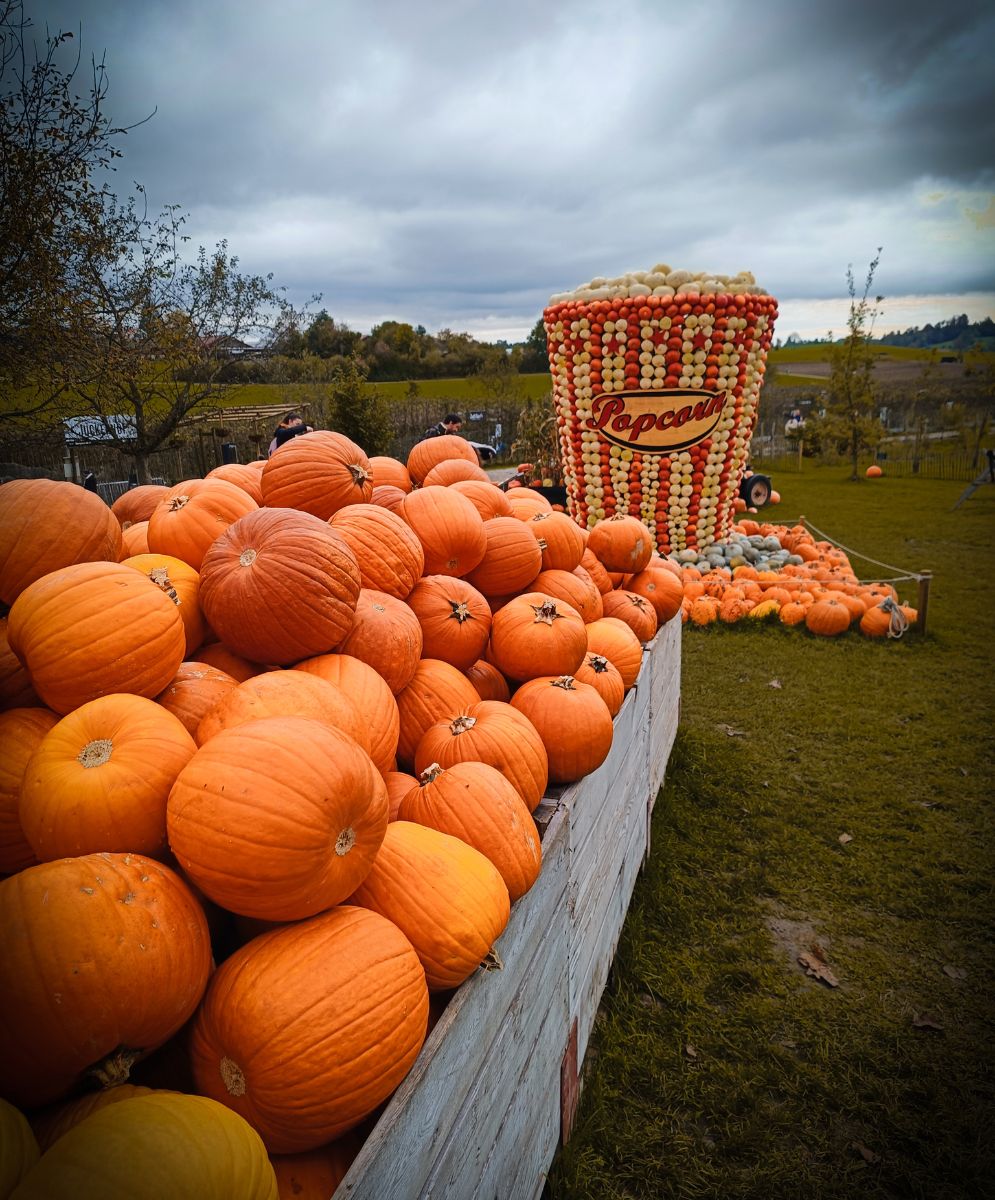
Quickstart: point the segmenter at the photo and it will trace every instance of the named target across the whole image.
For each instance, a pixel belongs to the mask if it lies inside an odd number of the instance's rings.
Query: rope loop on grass
[[[886,597],[879,606],[890,615],[890,622],[887,637],[897,639],[902,637],[909,627],[909,622],[899,605],[894,602],[890,597]]]

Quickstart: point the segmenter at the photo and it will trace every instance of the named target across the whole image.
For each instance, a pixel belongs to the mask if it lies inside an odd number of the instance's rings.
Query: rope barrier
[[[848,554],[864,561],[891,571],[902,572],[903,568],[894,565],[881,562],[846,546],[818,528],[805,517],[798,517],[792,524],[803,524],[812,532],[818,535],[824,540],[831,543]],[[920,581],[923,577],[922,573],[910,572],[905,574],[901,574],[889,580],[877,580],[874,582],[897,582],[909,580]],[[785,520],[784,525],[790,524]]]

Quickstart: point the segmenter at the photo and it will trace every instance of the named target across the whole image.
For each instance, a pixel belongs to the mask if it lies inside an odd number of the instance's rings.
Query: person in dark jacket
[[[298,413],[288,413],[282,419],[276,429],[268,450],[270,456],[281,446],[293,437],[313,431],[313,427],[306,425]]]
[[[458,434],[462,425],[462,419],[457,413],[450,413],[441,421],[427,430],[423,436],[422,440],[433,437]]]
[[[94,493],[98,493],[98,485],[96,475],[91,471],[87,471],[84,477],[82,484],[83,488]]]

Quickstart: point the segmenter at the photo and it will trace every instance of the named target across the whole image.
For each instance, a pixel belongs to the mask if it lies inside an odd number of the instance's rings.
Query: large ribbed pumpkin
[[[594,687],[599,692],[613,718],[617,714],[623,702],[625,690],[621,675],[617,668],[602,655],[589,652],[584,661],[574,674],[576,680]]]
[[[354,657],[344,654],[329,654],[314,657],[297,664],[294,669],[318,676],[339,687],[356,706],[367,728],[370,745],[369,752],[381,775],[390,770],[397,752],[400,720],[397,703],[386,682],[374,669]]]
[[[655,636],[657,629],[657,618],[655,609],[649,600],[638,594],[624,589],[616,589],[602,597],[604,617],[613,617],[621,620],[631,628],[641,643],[647,643]]]
[[[184,661],[180,666],[176,674],[164,690],[156,697],[156,701],[180,720],[186,730],[195,738],[200,720],[230,691],[238,685],[238,680],[226,672],[208,664],[194,661]]]
[[[200,747],[177,778],[169,795],[167,814],[168,841],[182,869],[207,897],[232,912],[273,921],[294,921],[315,914],[344,900],[365,876],[383,838],[389,812],[385,783],[366,752],[350,737],[326,725],[301,717],[269,717],[224,730]]]
[[[2,616],[0,620],[0,711],[16,708],[23,708],[41,706],[41,701],[33,687],[28,673],[9,645],[7,616]]]
[[[424,552],[424,573],[429,574],[443,574],[453,576],[465,576],[482,561],[487,545],[483,521],[472,503],[459,493],[441,486],[422,487],[405,497],[400,514],[418,537]]]
[[[201,567],[201,606],[211,626],[225,645],[251,661],[272,664],[289,664],[335,648],[350,630],[361,585],[360,573],[355,557],[342,538],[315,516],[283,509],[262,509],[233,524],[211,547]]]
[[[585,548],[584,537],[578,525],[563,512],[537,512],[526,522],[526,526],[536,538],[542,553],[542,569],[572,571],[579,565]]]
[[[478,967],[492,961],[494,944],[505,928],[510,914],[509,892],[498,870],[484,855],[456,837],[408,821],[400,820],[390,823],[373,867],[351,901],[381,914],[396,925],[411,942],[424,969],[429,990],[444,990],[460,986]]]
[[[222,479],[190,479],[175,485],[159,503],[150,517],[147,535],[150,552],[180,558],[196,570],[200,569],[205,552],[217,537],[234,522],[259,508],[257,504],[241,487]]]
[[[437,464],[427,473],[422,481],[422,486],[450,486],[456,482],[472,480],[483,483],[490,483],[489,477],[484,469],[477,464],[464,459],[447,459]]]
[[[9,480],[0,487],[0,601],[9,606],[27,586],[48,573],[73,564],[95,561],[117,562],[121,558],[122,542],[120,525],[106,504],[96,495],[71,483],[39,479]]]
[[[311,919],[258,936],[227,959],[216,971],[192,1029],[191,1058],[198,1089],[236,1110],[258,1130],[271,1152],[290,1153],[317,1148],[357,1124],[389,1096],[409,1071],[424,1041],[429,1014],[425,974],[409,941],[393,923],[368,909],[341,905]]]
[[[421,440],[413,447],[408,456],[406,465],[409,476],[416,483],[421,484],[431,469],[440,463],[447,460],[460,458],[477,466],[478,460],[476,452],[464,438],[456,435],[443,435]]]
[[[498,516],[512,516],[512,510],[505,493],[495,484],[473,479],[450,483],[451,489],[458,492],[471,501],[485,521]]]
[[[98,696],[116,692],[129,692],[154,698],[168,683],[184,658],[185,630],[176,603],[137,571],[118,563],[94,562],[67,567],[42,577],[21,593],[10,611],[7,634],[12,649],[28,670],[37,693],[49,707],[63,714]]]
[[[680,577],[666,568],[651,566],[631,577],[625,587],[628,592],[641,596],[653,606],[659,627],[665,625],[680,609],[684,593]]]
[[[227,463],[219,466],[207,472],[206,479],[220,478],[239,487],[250,495],[257,505],[262,505],[263,501],[261,486],[261,472],[252,466],[234,463]]]
[[[625,622],[615,617],[603,617],[586,625],[588,650],[606,657],[620,672],[626,691],[635,683],[642,665],[643,653],[641,644],[636,634]]]
[[[542,571],[533,582],[531,589],[564,601],[577,611],[585,623],[598,619],[603,615],[603,603],[601,594],[587,571],[579,566],[571,571],[555,569]]]
[[[192,661],[213,667],[225,673],[239,682],[264,672],[278,670],[279,667],[269,666],[249,660],[225,646],[220,642],[210,642],[198,650]]]
[[[485,700],[454,710],[428,727],[418,745],[414,764],[417,773],[436,762],[447,768],[460,761],[478,761],[487,763],[499,770],[518,791],[530,811],[535,811],[543,797],[548,779],[548,757],[540,735],[524,715],[507,703],[495,700]]]
[[[363,587],[386,593],[404,600],[424,573],[424,554],[421,544],[414,532],[401,517],[386,509],[373,504],[353,504],[345,507],[334,514],[329,523],[343,537],[355,554],[361,575]]]
[[[399,488],[392,485],[379,485],[374,487],[370,503],[400,515],[402,511],[404,499],[407,493]]]
[[[422,654],[423,634],[417,617],[403,601],[384,592],[363,588],[359,594],[351,628],[340,644],[340,650],[370,665],[383,677],[395,696],[410,682]]]
[[[26,1117],[14,1106],[0,1097],[0,1196],[7,1200],[21,1179],[34,1167],[39,1157],[39,1145]]]
[[[486,548],[482,560],[467,576],[468,581],[485,596],[492,597],[507,596],[522,590],[532,583],[542,568],[542,550],[524,523],[510,516],[493,518],[484,522],[483,526],[486,539]]]
[[[317,431],[290,439],[267,462],[262,470],[261,487],[265,505],[271,508],[293,508],[326,520],[341,508],[370,500],[374,486],[370,460],[359,446],[338,432]]]
[[[22,828],[19,812],[21,786],[25,769],[32,755],[48,732],[58,723],[58,715],[45,708],[19,708],[0,713],[0,875],[12,874],[38,862],[37,857]]]
[[[480,659],[463,672],[473,685],[482,700],[491,700],[508,701],[510,697],[510,688],[507,680],[495,667],[484,659]]]
[[[368,753],[370,749],[369,728],[357,706],[341,688],[319,676],[296,671],[273,671],[249,678],[224,694],[202,718],[195,734],[197,745],[202,745],[224,730],[268,717],[302,717],[318,721],[348,735]]]
[[[392,486],[406,494],[412,490],[412,481],[405,465],[397,459],[387,456],[371,456],[369,460],[373,475],[374,488],[381,486]]]
[[[653,546],[649,531],[638,518],[622,514],[618,514],[599,522],[590,530],[587,548],[604,566],[608,572],[636,573],[643,570],[648,564],[653,552]]]
[[[206,1097],[169,1092],[150,1092],[99,1109],[66,1133],[45,1153],[14,1194],[19,1200],[164,1200],[168,1197],[213,1200],[280,1200],[275,1175],[260,1134],[230,1108]]]
[[[171,1037],[194,1012],[206,985],[212,958],[205,914],[187,886],[166,866],[140,855],[100,853],[32,866],[0,882],[0,988],[5,1016],[0,1024],[0,1091],[18,1105],[35,1106],[60,1098],[93,1070],[106,1082],[123,1082],[130,1064]]]
[[[589,547],[585,547],[580,566],[586,571],[597,589],[603,595],[613,590],[613,584],[605,567],[591,551]]]
[[[418,744],[428,727],[448,714],[459,712],[478,702],[478,696],[473,686],[461,672],[450,664],[434,659],[423,659],[418,664],[410,683],[397,696],[400,727],[397,754],[400,765],[406,769],[413,764]]]
[[[148,528],[148,520],[132,524],[122,529],[122,558],[126,558],[150,553],[147,534]]]
[[[468,581],[442,575],[434,575],[422,578],[406,600],[419,622],[423,636],[422,654],[426,657],[440,659],[465,671],[483,654],[490,633],[491,615],[486,599]]]
[[[173,782],[197,749],[194,741],[178,719],[152,699],[121,693],[100,697],[72,711],[44,736],[27,765],[22,780],[19,813],[24,834],[41,861],[102,851],[136,852],[160,859],[166,852],[166,801]]]
[[[136,569],[168,595],[178,607],[186,634],[185,656],[190,658],[203,642],[206,630],[199,603],[199,573],[185,562],[167,555],[149,554],[131,556],[123,559],[123,564]]]
[[[851,623],[851,615],[849,609],[839,600],[828,594],[825,599],[818,599],[806,611],[805,624],[809,631],[821,636],[836,636],[846,631]]]
[[[457,762],[446,770],[434,763],[422,773],[419,787],[408,791],[400,804],[398,820],[415,822],[454,836],[481,852],[497,867],[508,889],[512,903],[530,889],[538,876],[541,864],[541,849],[537,829],[527,807],[516,789],[496,768],[481,762]]]
[[[613,722],[606,703],[596,689],[567,676],[532,679],[513,694],[511,704],[528,718],[542,738],[549,757],[550,781],[558,783],[574,782],[596,769],[609,754],[613,737]]]
[[[153,484],[138,485],[127,490],[112,503],[111,510],[123,528],[135,524],[148,521],[158,504],[170,490],[168,486]]]
[[[581,663],[587,650],[586,627],[579,613],[565,602],[537,592],[530,592],[511,600],[495,614],[492,624],[489,658],[508,678],[521,681],[552,674],[571,674]]]
[[[528,520],[539,512],[548,512],[553,511],[550,501],[538,491],[530,488],[519,487],[506,493],[507,500],[514,516],[523,521]]]

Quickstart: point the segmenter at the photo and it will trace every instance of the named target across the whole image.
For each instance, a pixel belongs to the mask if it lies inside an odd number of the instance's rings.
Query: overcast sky
[[[551,295],[589,280],[655,265],[727,273],[749,268],[782,305],[778,334],[820,335],[844,328],[847,264],[861,277],[879,245],[883,250],[875,289],[886,297],[880,329],[901,328],[958,314],[995,315],[995,3],[899,0],[602,1],[384,0],[285,0],[275,3],[217,0],[24,0],[37,28],[81,30],[84,50],[107,55],[109,115],[123,125],[156,115],[127,136],[117,185],[141,180],[154,203],[181,205],[195,245],[226,238],[245,269],[273,275],[296,303],[317,291],[332,315],[363,331],[387,317],[512,341],[525,336]]]

